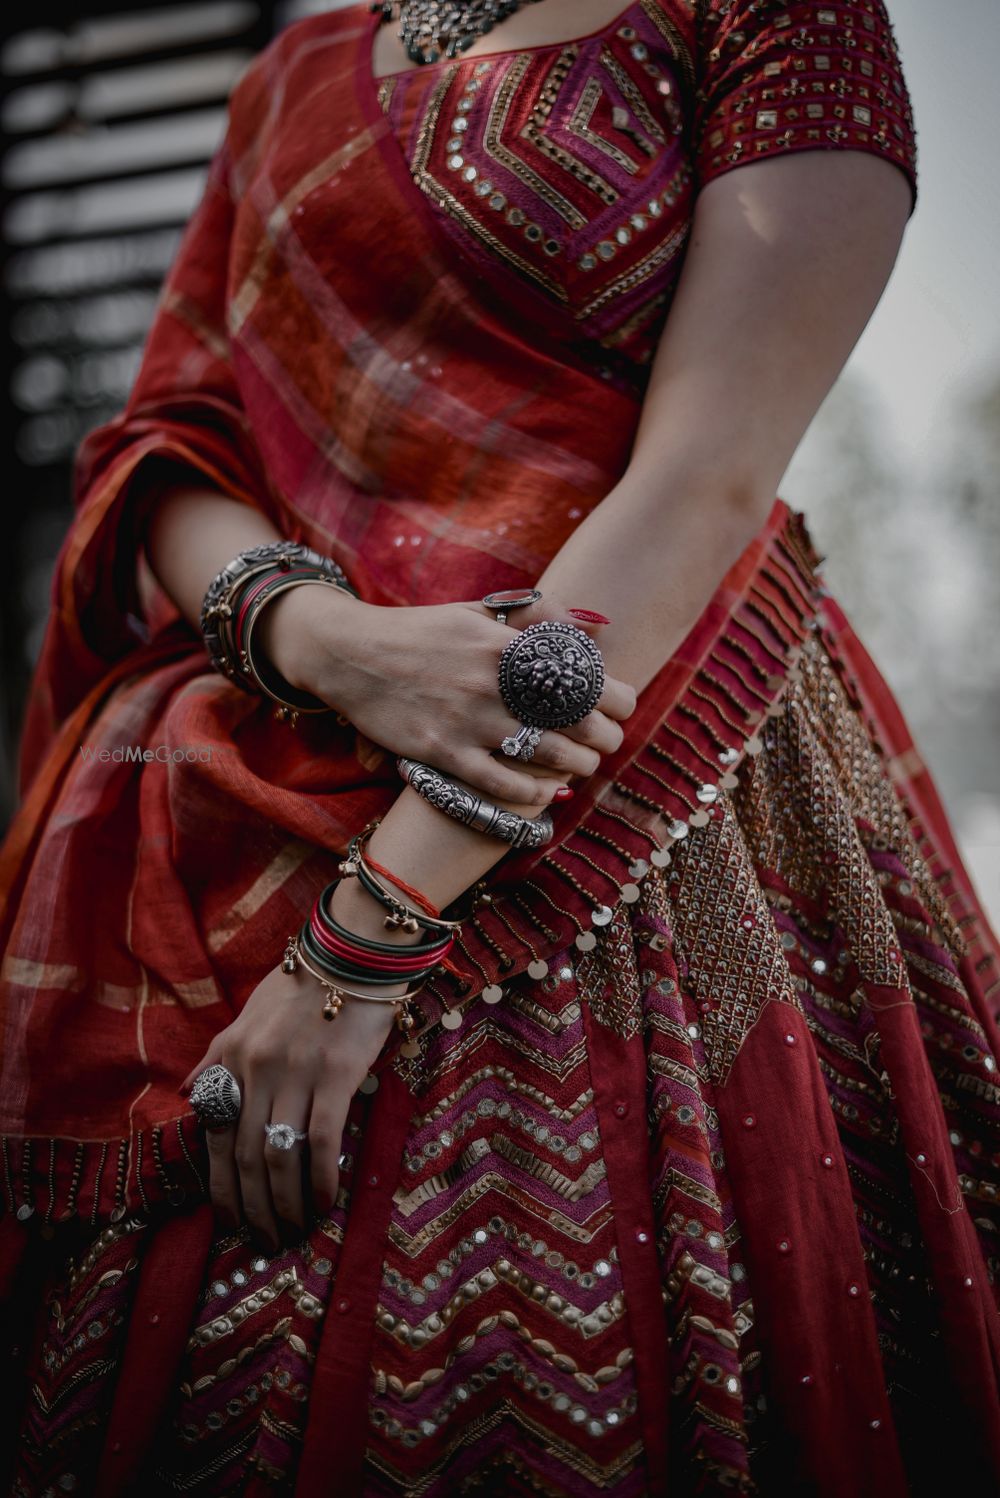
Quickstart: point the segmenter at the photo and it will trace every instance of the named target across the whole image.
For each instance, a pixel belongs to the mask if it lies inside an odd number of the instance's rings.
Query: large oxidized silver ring
[[[544,621],[527,627],[508,642],[499,658],[499,689],[506,708],[524,724],[540,728],[558,729],[577,723],[596,706],[604,687],[604,664],[600,650],[583,630],[575,625],[553,621]]]
[[[266,1123],[264,1129],[268,1143],[279,1150],[290,1150],[296,1142],[301,1142],[307,1138],[307,1132],[295,1130],[291,1125],[284,1123]]]
[[[531,760],[542,736],[543,731],[539,728],[527,725],[522,725],[516,734],[505,737],[500,746],[502,751],[506,756],[523,761]]]
[[[189,1096],[189,1104],[205,1128],[218,1129],[230,1127],[238,1120],[241,1106],[241,1092],[236,1077],[225,1067],[217,1063],[209,1066],[197,1076]]]

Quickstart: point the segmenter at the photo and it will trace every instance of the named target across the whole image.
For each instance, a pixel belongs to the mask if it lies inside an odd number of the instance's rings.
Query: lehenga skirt
[[[428,1023],[415,1060],[396,1055],[350,1109],[340,1194],[330,1215],[271,1257],[240,1232],[218,1237],[207,1198],[204,1144],[190,1112],[136,1134],[127,1147],[79,1141],[65,1173],[60,1144],[4,1142],[7,1236],[13,1369],[6,1408],[14,1494],[381,1495],[810,1493],[846,1498],[937,1492],[942,1454],[954,1491],[995,1490],[1000,1476],[998,1257],[1000,1154],[996,953],[933,791],[892,699],[831,597],[803,627],[791,666],[774,667],[782,590],[750,592],[715,624],[661,729],[599,800],[584,829],[477,916],[484,979],[453,1028]],[[658,838],[637,841],[643,808],[668,818]]]

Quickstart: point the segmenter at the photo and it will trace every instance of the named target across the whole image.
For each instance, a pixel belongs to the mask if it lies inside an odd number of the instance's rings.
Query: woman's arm
[[[815,151],[751,164],[717,178],[700,195],[681,279],[654,364],[631,460],[623,478],[567,541],[538,582],[546,596],[533,617],[545,617],[555,601],[584,599],[611,619],[598,635],[610,672],[643,689],[677,648],[728,568],[762,525],[790,459],[872,313],[894,264],[911,200],[906,179],[890,164],[863,153]],[[312,1185],[319,1200],[331,1200],[338,1182],[336,1153],[351,1096],[388,1033],[355,1003],[318,1042],[302,1007],[308,985],[278,972],[269,976],[200,1064],[216,1059],[255,1079],[255,1104],[240,1120],[236,1143],[244,1205],[265,1234],[273,1236],[272,1202],[282,1216],[301,1223],[302,1201],[296,1161],[265,1158],[257,1139],[262,1117],[309,1120]],[[406,789],[371,839],[372,855],[439,905],[448,904],[503,856],[505,846],[450,821]],[[331,610],[317,625],[310,665],[296,684],[324,693],[347,642],[337,629],[346,621]],[[381,912],[346,880],[332,902],[338,918],[361,933],[376,935]],[[237,1191],[231,1144],[222,1137],[213,1146],[213,1195],[233,1209]],[[275,1038],[263,1057],[254,1036],[266,1022]],[[275,617],[274,658],[285,649]],[[307,1058],[302,1036],[315,1037]]]
[[[897,255],[911,200],[907,178],[891,164],[864,153],[814,151],[751,164],[713,180],[698,199],[685,265],[654,364],[628,469],[609,495],[574,531],[537,583],[546,596],[530,617],[545,617],[546,598],[585,598],[612,621],[598,635],[608,670],[642,690],[679,646],[728,568],[762,526],[791,457],[876,307]],[[378,858],[440,903],[453,899],[503,855],[503,846],[446,819],[405,792],[381,825],[372,846]]]

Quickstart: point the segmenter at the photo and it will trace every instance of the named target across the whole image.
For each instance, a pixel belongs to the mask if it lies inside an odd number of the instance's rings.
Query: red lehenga
[[[394,760],[343,723],[304,719],[294,734],[208,668],[202,646],[136,561],[150,489],[132,478],[151,454],[172,456],[342,563],[364,598],[387,604],[445,601],[529,582],[622,473],[701,184],[777,151],[842,147],[881,153],[914,179],[913,128],[891,32],[879,0],[777,4],[641,0],[579,42],[465,59],[375,82],[369,64],[374,22],[362,4],[292,25],[256,60],[232,96],[229,131],[163,294],[128,410],[85,442],[23,743],[24,803],[4,846],[2,1245],[16,1380],[4,1405],[13,1492],[122,1494],[789,1493],[855,1498],[936,1491],[941,1458],[956,1492],[1000,1481],[997,1288],[1000,1173],[996,952],[931,785],[888,691],[826,591],[802,522],[780,503],[641,701],[621,751],[562,809],[551,847],[502,861],[462,941],[462,981],[427,993],[418,1060],[383,1054],[377,1092],[352,1104],[339,1202],[303,1243],[268,1260],[239,1236],[214,1239],[202,1137],[176,1086],[282,952],[350,837],[398,793]]]

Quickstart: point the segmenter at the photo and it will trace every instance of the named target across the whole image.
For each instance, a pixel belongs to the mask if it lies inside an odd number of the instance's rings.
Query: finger
[[[624,739],[624,732],[619,723],[601,711],[595,709],[576,724],[570,726],[563,730],[566,736],[597,751],[599,755],[615,753]]]
[[[638,695],[633,687],[619,679],[606,676],[603,689],[597,707],[609,717],[616,720],[623,720],[629,717],[635,709]]]
[[[233,1231],[238,1227],[240,1220],[240,1192],[234,1152],[236,1133],[235,1125],[225,1129],[205,1129],[209,1167],[209,1192],[218,1219],[226,1231]]]
[[[585,777],[593,774],[600,764],[600,754],[594,749],[574,740],[561,732],[547,731],[542,734],[530,761],[534,768],[552,771],[565,778],[572,775]],[[516,727],[510,731],[516,733]]]
[[[279,1248],[279,1237],[271,1198],[267,1166],[264,1159],[265,1125],[272,1116],[272,1096],[270,1090],[257,1081],[257,1085],[250,1084],[243,1092],[243,1105],[236,1130],[235,1157],[243,1216],[256,1235],[266,1243],[273,1253]]]
[[[198,1075],[210,1065],[220,1060],[221,1048],[217,1043],[217,1037],[209,1046],[201,1060],[194,1066],[178,1089],[178,1093],[187,1093],[191,1088]]]
[[[278,1217],[304,1231],[305,1221],[302,1184],[304,1151],[304,1140],[291,1140],[290,1134],[284,1138],[272,1131],[272,1138],[265,1137],[264,1156],[273,1208]],[[271,1124],[285,1124],[296,1133],[305,1133],[311,1102],[305,1093],[279,1089],[271,1111]]]
[[[583,606],[565,606],[553,597],[546,597],[543,590],[543,596],[535,603],[521,607],[510,609],[506,618],[506,627],[519,631],[532,624],[543,621],[563,622],[575,625],[593,636],[612,621],[598,608]],[[475,605],[481,613],[484,606],[480,603]]]
[[[314,1095],[308,1126],[308,1150],[310,1183],[314,1207],[319,1215],[326,1216],[332,1210],[339,1189],[340,1161],[349,1102],[347,1085],[331,1079],[323,1089]]]
[[[495,758],[489,750],[472,751],[458,759],[456,773],[459,779],[489,801],[497,801],[521,807],[542,809],[561,797],[559,793],[567,790],[564,780],[546,775],[537,775],[508,767],[516,762],[509,760],[505,762]]]

